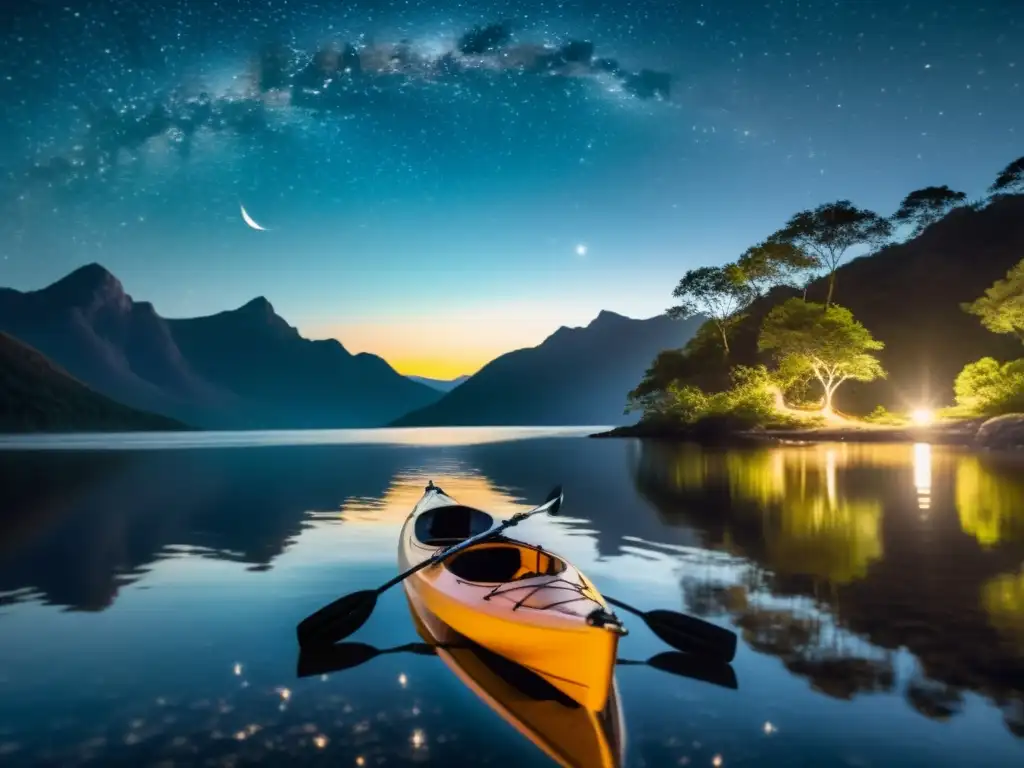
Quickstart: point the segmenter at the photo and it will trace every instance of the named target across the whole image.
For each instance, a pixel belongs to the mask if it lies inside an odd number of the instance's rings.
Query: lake
[[[0,457],[0,764],[18,765],[555,765],[435,657],[395,651],[348,670],[298,678],[294,624],[344,592],[377,586],[395,574],[397,531],[429,478],[464,503],[505,515],[538,504],[556,483],[565,486],[562,515],[527,520],[516,531],[569,558],[607,594],[639,607],[685,610],[740,632],[735,691],[636,663],[617,669],[629,766],[1024,766],[1024,461],[920,445],[810,445],[724,451],[632,441],[583,439],[588,430],[436,430],[6,439]],[[349,639],[384,649],[420,641],[400,587],[383,594],[370,621]],[[620,659],[642,662],[668,649],[637,619],[621,612],[631,632],[620,643]]]

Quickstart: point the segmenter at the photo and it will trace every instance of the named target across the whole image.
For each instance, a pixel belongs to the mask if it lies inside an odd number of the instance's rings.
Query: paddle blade
[[[545,504],[552,502],[555,503],[547,510],[547,514],[554,516],[558,513],[563,500],[563,493],[562,486],[560,485],[554,488],[549,494],[545,500]]]
[[[691,654],[669,651],[656,655],[647,661],[647,665],[665,672],[697,680],[733,690],[738,689],[738,682],[734,670],[729,664],[695,656]]]
[[[353,668],[362,664],[380,655],[381,651],[369,645],[362,643],[343,643],[335,646],[313,647],[303,648],[300,654],[297,667],[297,677],[305,677]]]
[[[735,633],[706,621],[677,612],[659,609],[641,614],[648,627],[663,641],[677,650],[713,658],[723,662],[731,662],[735,656],[737,641]]]
[[[376,590],[365,590],[346,595],[323,607],[303,620],[297,626],[297,638],[300,646],[319,645],[329,645],[350,635],[360,628],[368,619],[375,607],[378,594]]]

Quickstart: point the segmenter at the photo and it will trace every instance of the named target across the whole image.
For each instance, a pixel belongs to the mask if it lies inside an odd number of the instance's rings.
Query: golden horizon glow
[[[532,301],[483,304],[478,306],[441,307],[437,312],[426,316],[419,312],[395,318],[377,318],[360,322],[335,323],[302,329],[303,335],[316,339],[335,338],[354,354],[366,352],[380,356],[400,374],[447,380],[472,375],[497,357],[518,349],[537,346],[561,326],[585,326],[598,314],[588,308],[567,306],[564,302]]]

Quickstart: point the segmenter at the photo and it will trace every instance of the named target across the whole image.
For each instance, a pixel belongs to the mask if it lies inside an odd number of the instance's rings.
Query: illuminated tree
[[[837,305],[827,306],[794,298],[774,308],[764,320],[758,343],[759,350],[772,352],[780,368],[791,380],[802,376],[816,379],[823,388],[823,412],[831,413],[833,395],[840,385],[847,380],[870,381],[886,375],[878,360],[871,352],[882,349],[885,344],[873,338],[869,331],[855,319],[849,310]]]
[[[1014,334],[1024,343],[1024,259],[1008,271],[1006,278],[998,280],[986,290],[985,294],[973,302],[960,305],[964,310],[979,317],[986,328],[996,333]]]
[[[892,221],[897,224],[909,224],[913,226],[912,235],[916,236],[931,224],[945,216],[952,209],[966,202],[966,193],[952,190],[946,185],[938,187],[928,187],[911,192],[903,199],[898,210],[892,217]]]
[[[700,314],[708,317],[718,331],[725,353],[729,355],[728,333],[740,318],[740,312],[749,301],[751,294],[741,278],[735,264],[721,267],[702,267],[689,270],[679,282],[672,293],[679,303],[666,311],[670,317],[684,319]]]
[[[889,220],[865,209],[858,209],[850,201],[842,200],[794,214],[784,227],[772,235],[768,240],[778,243],[787,243],[793,245],[827,272],[829,284],[825,306],[831,305],[836,279],[835,272],[849,249],[857,245],[880,246],[890,238],[893,228]]]

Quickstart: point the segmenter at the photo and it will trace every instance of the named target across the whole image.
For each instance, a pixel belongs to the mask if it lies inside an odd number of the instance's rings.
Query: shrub
[[[995,416],[1009,413],[1024,412],[1024,359],[1001,364],[993,358],[986,357],[966,366],[957,377],[954,385],[958,410],[963,413],[978,416]]]

